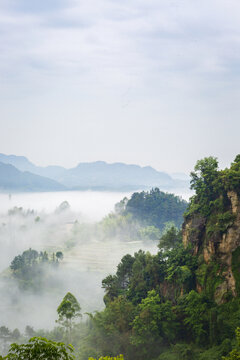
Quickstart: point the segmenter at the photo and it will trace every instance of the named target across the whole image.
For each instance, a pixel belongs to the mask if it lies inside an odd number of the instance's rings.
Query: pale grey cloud
[[[51,162],[72,166],[78,161],[104,160],[132,162],[151,165],[171,171],[190,170],[197,158],[211,154],[221,157],[225,166],[238,151],[236,135],[240,129],[238,100],[239,96],[240,38],[240,3],[235,0],[216,0],[196,2],[188,0],[133,0],[117,2],[112,0],[90,0],[86,2],[75,0],[49,1],[3,0],[0,4],[0,115],[1,119],[0,132],[1,152],[25,154],[37,162],[44,164]]]

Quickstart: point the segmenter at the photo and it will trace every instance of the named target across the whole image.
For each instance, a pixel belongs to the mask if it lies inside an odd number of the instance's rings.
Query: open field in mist
[[[35,211],[49,213],[53,212],[63,201],[68,201],[71,207],[72,212],[75,212],[77,217],[86,220],[98,221],[104,216],[113,210],[115,204],[125,196],[129,197],[130,193],[112,192],[75,191],[68,191],[62,192],[21,193],[12,194],[10,198],[8,194],[0,193],[0,213],[4,213],[14,206],[21,207],[25,209],[34,209]]]

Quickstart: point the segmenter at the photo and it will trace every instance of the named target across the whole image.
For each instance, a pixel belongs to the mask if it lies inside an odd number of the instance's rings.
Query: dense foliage
[[[229,201],[226,193],[232,190],[239,194],[240,194],[240,155],[237,155],[230,167],[219,171],[217,158],[209,157],[198,161],[192,173],[191,171],[191,188],[195,190],[195,194],[191,199],[189,210],[189,213],[197,212],[208,217],[216,213],[219,215],[219,219],[223,218],[221,222],[223,227],[225,220],[223,214],[227,218],[226,221],[229,221],[227,214],[222,213]]]
[[[189,203],[175,195],[162,192],[157,188],[148,191],[136,192],[132,194],[131,199],[125,198],[115,205],[115,211],[105,217],[98,227],[98,233],[101,232],[105,238],[116,238],[123,240],[141,239],[142,240],[160,240],[161,235],[170,223],[175,227],[180,227],[183,221],[183,215]]]
[[[96,354],[123,353],[127,359],[133,359],[183,360],[187,359],[200,360],[204,359],[219,360],[224,356],[228,359],[238,359],[239,353],[237,347],[230,353],[234,340],[235,329],[240,325],[240,299],[229,292],[224,302],[215,303],[214,293],[218,285],[222,282],[219,265],[216,259],[211,259],[210,264],[205,264],[200,256],[193,256],[192,249],[183,247],[180,231],[172,225],[162,236],[159,242],[159,252],[155,255],[139,251],[132,256],[126,254],[118,265],[116,274],[107,276],[102,283],[105,293],[104,299],[106,306],[104,310],[93,315],[89,324],[89,331],[85,339],[84,348],[95,349]],[[233,222],[234,218],[227,193],[232,190],[239,193],[240,187],[240,156],[237,156],[230,169],[218,170],[218,161],[212,157],[199,160],[192,175],[192,188],[195,192],[185,217],[195,214],[202,216],[205,220],[208,235],[213,234],[224,233]],[[157,197],[161,193],[153,190],[150,194],[142,193],[133,195],[132,199],[119,204],[120,213],[129,213],[147,222],[150,217],[154,227],[160,224],[151,209],[147,207],[148,201],[147,196]],[[239,252],[233,253],[233,264],[239,260]],[[196,279],[202,286],[202,292],[198,290]],[[233,266],[233,271],[237,274],[239,267]]]
[[[175,360],[194,359],[198,360],[205,359],[216,359],[221,360],[221,356],[227,355],[231,348],[235,329],[240,323],[240,300],[236,298],[218,306],[211,295],[197,292],[195,278],[198,265],[196,257],[192,256],[190,251],[180,245],[165,253],[160,252],[156,255],[140,252],[131,257],[129,254],[124,257],[118,267],[116,275],[110,276],[103,280],[103,286],[106,292],[105,299],[106,307],[102,312],[98,312],[91,317],[84,341],[81,345],[85,350],[85,354],[94,351],[99,355],[123,353],[127,359],[164,359]],[[83,352],[79,359],[85,359]]]
[[[134,218],[147,225],[151,225],[157,227],[155,228],[163,229],[166,222],[172,221],[178,228],[182,224],[183,218],[183,214],[187,206],[187,202],[175,195],[162,192],[157,188],[148,191],[150,192],[143,191],[139,193],[134,193],[128,201],[127,201],[124,212],[132,214]]]
[[[240,330],[239,326],[236,330],[236,344],[234,348],[230,353],[228,356],[224,357],[223,356],[223,360],[239,360],[240,358]]]
[[[0,359],[5,360],[28,360],[26,359],[33,360],[37,359],[52,360],[72,360],[75,358],[71,354],[73,351],[73,347],[70,345],[66,345],[63,343],[56,342],[40,337],[34,337],[29,340],[27,344],[21,344],[21,345],[14,343],[11,346],[7,356],[3,358],[1,356]]]
[[[49,254],[45,251],[38,252],[35,250],[30,248],[30,249],[25,251],[20,255],[16,256],[11,263],[10,268],[12,277],[18,282],[20,289],[33,289],[36,291],[40,291],[46,283],[48,279],[49,275],[48,268],[56,268],[59,264],[59,263],[63,258],[63,253],[60,251],[52,254],[50,258]]]

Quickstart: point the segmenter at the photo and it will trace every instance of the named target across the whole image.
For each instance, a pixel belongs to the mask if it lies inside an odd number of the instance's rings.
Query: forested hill
[[[148,191],[137,192],[133,193],[130,199],[125,198],[115,205],[115,213],[125,216],[130,216],[132,219],[137,221],[144,226],[154,226],[162,231],[168,222],[172,222],[176,227],[181,227],[183,220],[183,215],[188,205],[187,201],[173,194],[166,193],[159,190],[159,188],[154,188]]]
[[[188,203],[184,200],[179,197],[172,194],[165,193],[161,191],[157,188],[156,188],[146,192],[134,193],[126,204],[125,212],[133,215],[133,217],[144,223],[148,225],[152,225],[160,229],[163,229],[165,224],[169,221],[172,221],[178,227],[180,227],[183,221],[183,215],[187,207]]]
[[[116,274],[107,276],[102,283],[105,293],[104,301],[106,306],[104,310],[93,315],[80,351],[80,359],[87,359],[87,355],[93,353],[102,355],[123,353],[127,360],[222,360],[224,355],[226,360],[240,359],[240,353],[237,347],[228,357],[227,354],[236,347],[235,331],[240,325],[240,161],[240,154],[231,165],[229,169],[219,170],[217,159],[210,157],[198,162],[192,174],[192,188],[196,191],[187,210],[183,227],[183,240],[181,231],[173,227],[161,237],[159,244],[159,252],[155,255],[141,251],[123,257],[117,268]],[[238,343],[240,339],[238,330]]]

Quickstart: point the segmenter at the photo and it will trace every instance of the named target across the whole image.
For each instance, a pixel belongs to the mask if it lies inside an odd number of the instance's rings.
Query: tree
[[[30,249],[23,252],[22,256],[23,260],[26,265],[30,266],[35,263],[38,257],[38,252],[35,250],[30,248]]]
[[[236,330],[236,337],[237,347],[232,350],[228,355],[228,356],[221,358],[224,360],[240,360],[240,328],[239,326]]]
[[[61,260],[63,260],[63,253],[61,251],[57,251],[59,252],[56,252],[56,257],[58,261]]]
[[[238,154],[235,159],[230,168],[225,170],[221,172],[221,179],[225,185],[225,189],[227,190],[231,190],[236,191],[239,195],[240,193],[239,185],[240,179],[240,154]]]
[[[183,219],[183,214],[187,207],[187,202],[178,197],[172,194],[168,194],[161,191],[156,187],[148,192],[143,191],[139,193],[133,193],[131,197],[126,204],[124,214],[131,214],[135,220],[137,220],[145,226],[153,226],[161,230],[163,230],[166,222],[171,221],[177,226],[181,226]]]
[[[94,347],[98,348],[100,353],[106,354],[123,353],[125,354],[127,358],[133,358],[131,353],[132,351],[132,347],[128,340],[130,340],[129,335],[131,331],[131,323],[134,318],[134,305],[123,296],[120,296],[109,303],[104,310],[100,312],[96,312],[94,316],[90,314],[91,323],[91,327],[93,331],[88,339],[89,339],[91,343],[94,343]]]
[[[35,333],[34,328],[28,325],[25,327],[25,333],[27,337],[32,338],[33,337]]]
[[[182,234],[181,230],[180,230],[173,225],[161,236],[161,237],[158,245],[159,249],[169,250],[169,249],[173,248],[177,245],[181,243],[182,239]]]
[[[10,337],[10,330],[5,326],[1,326],[0,329],[0,338],[1,338],[5,340],[9,339]]]
[[[121,288],[121,289],[126,290],[129,284],[130,279],[132,275],[132,269],[134,261],[134,256],[133,258],[130,254],[126,254],[121,260],[117,267],[117,272],[116,274],[118,278],[119,284]]]
[[[74,350],[71,345],[66,345],[63,343],[51,341],[41,337],[34,337],[29,340],[27,344],[21,344],[21,345],[14,343],[10,346],[10,349],[6,357],[0,357],[0,359],[13,360],[25,360],[29,359],[36,360],[34,359],[55,360],[72,360],[75,358],[71,354]]]
[[[145,240],[159,240],[160,236],[161,233],[159,229],[152,225],[151,226],[147,226],[143,228],[140,229],[139,232],[140,237]]]
[[[2,342],[2,349],[4,353],[6,353],[8,348],[8,345],[11,341],[11,333],[9,329],[5,326],[1,326],[0,329],[0,342]]]
[[[57,309],[57,312],[59,316],[58,320],[56,320],[56,322],[62,325],[65,329],[68,337],[68,341],[71,342],[71,336],[72,328],[74,321],[77,317],[82,317],[81,312],[80,314],[81,308],[79,303],[77,300],[74,295],[69,292],[65,295],[65,296]]]
[[[191,189],[195,190],[196,194],[195,197],[192,198],[191,205],[195,205],[198,204],[198,210],[203,216],[208,216],[211,211],[211,202],[217,198],[218,192],[218,186],[221,184],[217,181],[218,179],[218,162],[217,158],[209,156],[201,160],[198,160],[194,168],[194,171],[190,173],[191,179]]]
[[[236,171],[240,171],[240,154],[238,154],[235,158],[233,163],[231,165],[231,169]]]
[[[142,300],[141,304],[139,304],[137,310],[137,314],[133,321],[133,330],[132,343],[137,346],[142,346],[142,353],[147,354],[155,348],[164,343],[172,342],[175,338],[176,332],[176,316],[172,309],[172,304],[168,301],[162,303],[159,295],[155,290],[150,290],[146,298]],[[157,354],[153,355],[156,356]]]
[[[10,270],[16,271],[22,268],[24,264],[24,261],[21,255],[19,255],[15,257],[11,263],[10,268],[12,269]]]
[[[208,342],[209,326],[209,311],[213,304],[206,296],[205,294],[200,294],[193,290],[192,289],[189,293],[179,300],[179,309],[185,316],[184,321],[183,321],[187,331],[190,333],[196,343],[201,344],[205,344]]]
[[[112,301],[120,294],[119,283],[118,279],[116,275],[108,275],[107,277],[102,280],[102,287],[105,291],[106,293],[104,297],[104,303],[106,304],[110,301]]]

